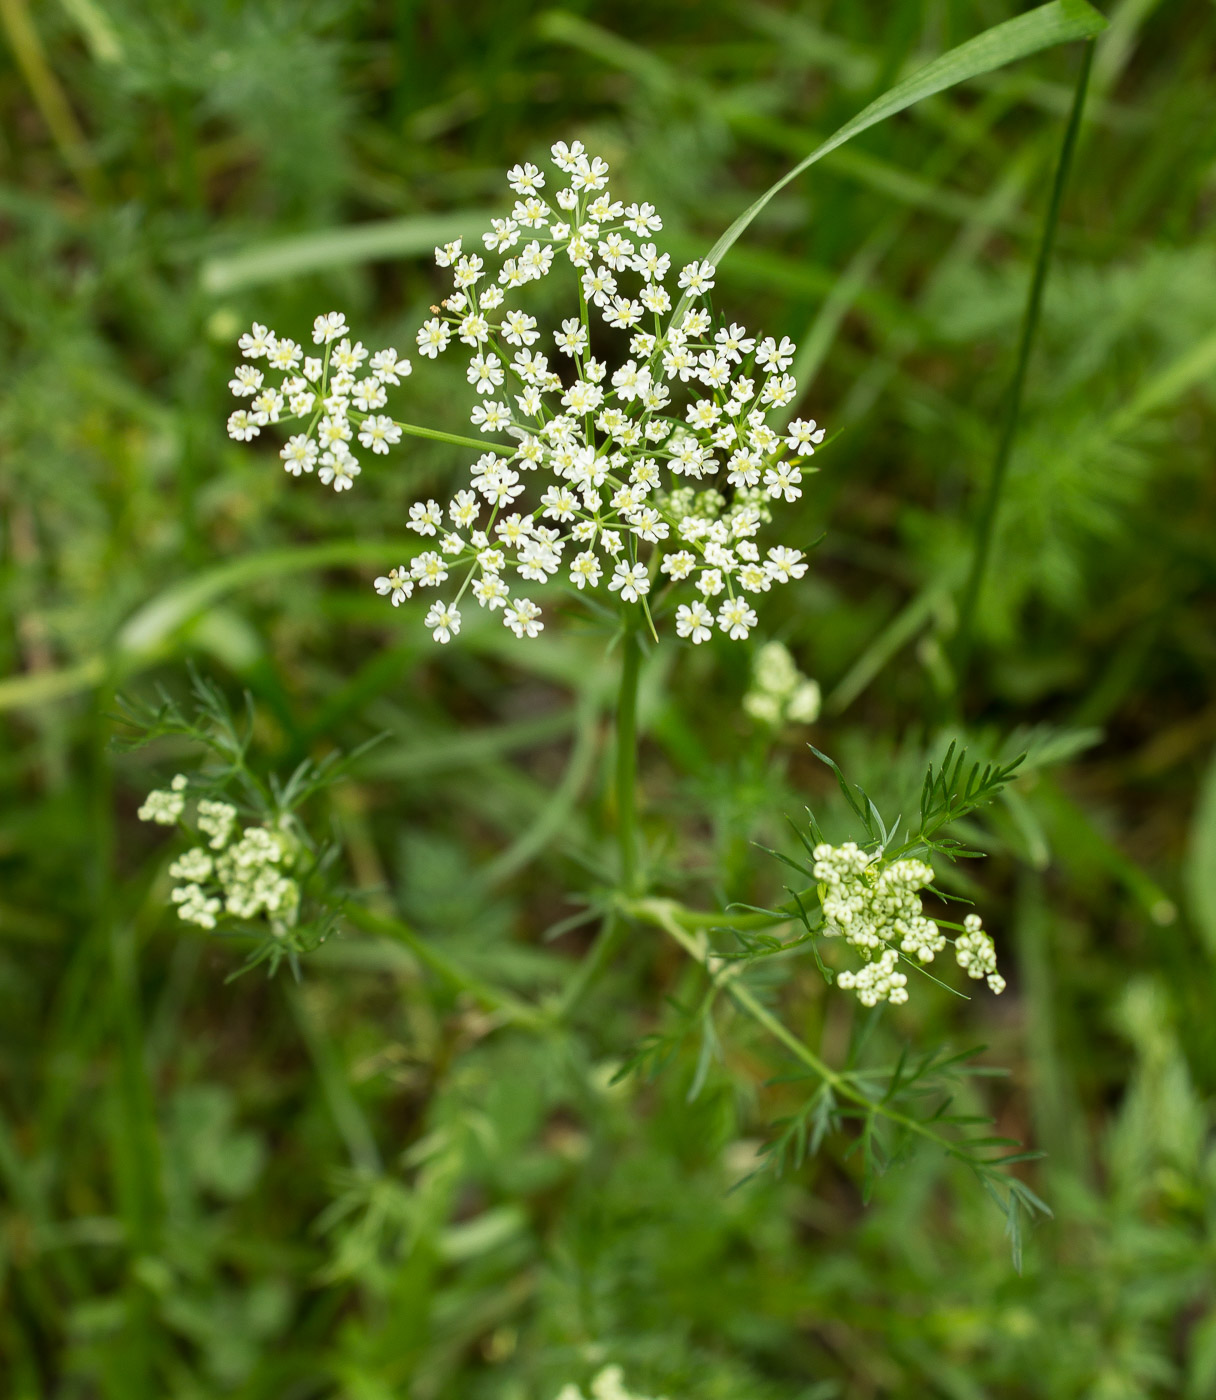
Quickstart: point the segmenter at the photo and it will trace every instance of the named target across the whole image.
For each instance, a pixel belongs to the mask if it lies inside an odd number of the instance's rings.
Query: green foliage
[[[14,1400],[547,1399],[618,1361],[632,1389],[677,1400],[848,1400],[879,1396],[1204,1399],[1216,1383],[1211,865],[1216,265],[1211,250],[1213,11],[1200,5],[1111,4],[1093,68],[962,691],[952,666],[959,605],[1081,46],[992,54],[956,82],[962,44],[1095,23],[1088,6],[873,4],[528,5],[3,0],[0,15],[0,1083],[0,1375]],[[382,344],[406,344],[437,288],[424,252],[500,200],[502,169],[576,135],[605,152],[629,197],[661,202],[680,255],[700,257],[743,210],[749,228],[723,259],[718,304],[802,344],[799,407],[835,436],[793,517],[814,567],[764,618],[825,697],[814,729],[755,726],[742,711],[751,658],[738,650],[661,648],[641,661],[638,868],[650,895],[619,900],[610,713],[615,670],[600,631],[554,627],[526,649],[484,630],[438,656],[368,586],[401,546],[404,503],[451,480],[462,451],[423,439],[341,508],[222,435],[233,342],[254,315],[297,335],[333,304]],[[1011,984],[996,1004],[920,979],[907,1006],[871,1013],[836,988],[810,879],[755,851],[789,846],[783,818],[809,804],[827,836],[935,853],[938,893],[984,913]],[[230,978],[265,938],[216,939],[166,908],[168,839],[136,810],[178,768],[236,797],[252,821],[287,811],[319,855],[317,906],[343,905],[294,976]],[[463,373],[439,367],[426,421],[462,436]],[[842,784],[804,747],[807,737],[849,776]],[[114,718],[122,694],[146,745]]]

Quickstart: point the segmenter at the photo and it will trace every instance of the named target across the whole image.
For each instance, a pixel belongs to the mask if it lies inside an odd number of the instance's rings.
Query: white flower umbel
[[[955,953],[958,964],[974,979],[985,979],[990,989],[998,994],[1006,988],[1005,980],[997,970],[995,947],[993,940],[981,927],[981,917],[975,914],[968,914],[964,920],[964,932],[955,942]]]
[[[179,774],[174,777],[168,790],[155,790],[149,793],[137,814],[140,820],[173,827],[179,821],[185,808],[187,780],[184,775]]]
[[[452,278],[452,289],[417,332],[418,353],[428,360],[459,347],[476,401],[470,409],[471,438],[396,421],[382,409],[411,366],[391,348],[369,355],[338,312],[316,318],[312,336],[322,358],[304,357],[300,346],[257,323],[239,342],[244,358],[230,384],[239,403],[228,423],[233,438],[250,441],[271,423],[297,426],[281,454],[287,470],[346,490],[360,470],[351,443],[382,455],[405,433],[480,447],[452,502],[422,501],[411,510],[408,526],[437,544],[424,571],[411,564],[408,579],[421,587],[455,576],[453,601],[430,605],[425,624],[440,643],[457,634],[465,591],[522,638],[541,633],[540,607],[517,586],[565,582],[583,594],[601,590],[644,612],[674,610],[677,634],[696,645],[717,633],[743,641],[756,625],[759,596],[806,573],[802,552],[787,545],[760,546],[756,538],[771,521],[772,504],[797,502],[824,429],[782,413],[796,398],[793,341],[752,335],[742,324],[715,319],[705,304],[718,270],[704,260],[673,270],[670,256],[652,241],[663,221],[651,204],[624,204],[608,190],[608,164],[576,141],[552,146],[553,173],[519,163],[507,175],[515,201],[473,247],[458,239],[436,250],[435,261]],[[535,283],[561,269],[571,288],[570,312],[550,329],[514,302]],[[404,567],[377,578],[375,587],[396,606],[411,595]],[[622,337],[619,350],[607,350],[612,332]]]
[[[755,720],[774,729],[786,723],[811,724],[818,718],[821,700],[820,688],[817,682],[801,674],[787,648],[779,642],[770,642],[759,648],[754,655],[752,666],[752,685],[743,700],[743,708]]]
[[[194,824],[205,843],[190,848],[170,864],[169,874],[178,883],[170,895],[182,920],[212,930],[223,915],[248,921],[265,915],[273,932],[280,933],[297,922],[301,890],[292,873],[302,854],[300,843],[282,830],[267,825],[239,828],[237,808],[228,803],[204,799],[198,803]],[[185,809],[187,779],[178,774],[169,791],[152,792],[140,810],[141,818],[168,825],[180,820]]]
[[[839,987],[855,990],[862,1003],[870,1007],[883,1000],[899,1005],[907,1000],[906,976],[897,970],[901,956],[914,964],[928,964],[946,946],[947,938],[923,910],[919,893],[935,879],[932,868],[920,860],[908,858],[888,862],[878,853],[867,853],[850,841],[837,848],[825,843],[814,847],[813,876],[817,880],[826,934],[842,936],[861,956],[865,965],[860,970],[842,972],[837,979]],[[992,991],[999,993],[1006,985],[996,970],[995,947],[990,937],[982,931],[979,916],[968,915],[956,947],[957,961],[975,979],[986,977]]]

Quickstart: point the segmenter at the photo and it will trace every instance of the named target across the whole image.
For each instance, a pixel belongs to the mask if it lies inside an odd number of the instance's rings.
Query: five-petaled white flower
[[[414,584],[405,566],[401,566],[390,570],[389,575],[375,578],[374,585],[380,595],[388,595],[394,607],[398,606],[413,594]]]
[[[443,644],[448,643],[453,635],[457,635],[460,631],[461,615],[458,609],[443,602],[434,602],[426,614],[425,625],[432,630],[433,640]]]

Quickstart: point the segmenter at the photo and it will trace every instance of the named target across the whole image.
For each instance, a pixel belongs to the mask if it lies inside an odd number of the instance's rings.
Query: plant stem
[[[343,912],[346,919],[365,932],[386,937],[403,944],[426,966],[456,990],[466,993],[488,1011],[498,1013],[511,1023],[534,1030],[544,1030],[549,1024],[546,1016],[508,993],[495,989],[458,966],[437,950],[424,938],[400,920],[379,915],[356,903],[345,904]]]
[[[957,686],[961,690],[972,647],[975,615],[990,555],[994,529],[1020,415],[1027,366],[1040,317],[1042,298],[1056,234],[1063,193],[1078,136],[1093,55],[1093,40],[1085,44],[1068,124],[1066,128],[1023,317],[1017,359],[990,479],[977,522],[975,550],[961,605],[958,638],[955,651]]]
[[[498,443],[489,442],[484,439],[474,439],[423,426],[403,422],[399,420],[393,420],[395,426],[408,435],[478,449],[482,451],[496,450],[501,452],[514,453],[516,447]],[[351,415],[359,423],[368,415]]]
[[[636,797],[637,767],[637,697],[640,659],[640,649],[636,631],[627,624],[622,646],[622,663],[618,703],[615,717],[616,727],[616,814],[621,890],[628,895],[638,895],[637,822]]]
[[[871,1098],[848,1081],[853,1077],[835,1071],[796,1036],[746,988],[737,983],[738,968],[724,972],[714,970],[710,965],[710,952],[707,944],[681,926],[675,915],[677,907],[669,900],[643,898],[629,907],[634,915],[663,929],[703,968],[708,976],[722,987],[735,1003],[837,1094],[870,1114],[880,1115],[896,1125],[933,1143],[951,1156],[969,1160],[954,1142],[934,1130],[931,1125],[904,1114],[885,1101]]]
[[[631,898],[641,893],[638,883],[637,835],[637,697],[640,663],[640,649],[636,629],[627,621],[625,626],[617,707],[614,716],[616,745],[615,796],[619,874],[618,900]],[[595,941],[559,1002],[558,1016],[567,1019],[609,963],[624,934],[627,924],[621,903],[608,909]]]

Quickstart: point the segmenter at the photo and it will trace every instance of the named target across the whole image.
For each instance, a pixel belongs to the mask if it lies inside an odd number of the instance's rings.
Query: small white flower
[[[577,318],[568,318],[562,321],[561,332],[554,332],[554,339],[559,349],[564,353],[572,357],[581,355],[587,350],[588,338],[587,330]]]
[[[535,638],[543,629],[543,623],[539,621],[542,610],[528,599],[514,599],[504,613],[504,624],[520,638],[524,637]]]
[[[800,485],[802,478],[801,469],[788,463],[780,463],[764,472],[764,485],[769,496],[774,499],[782,498],[791,503],[801,497],[802,493]]]
[[[794,419],[790,422],[786,430],[786,443],[790,450],[806,455],[811,455],[815,447],[823,441],[825,429],[817,427],[815,420]]]
[[[581,591],[586,585],[594,589],[598,586],[602,575],[602,567],[596,555],[591,551],[582,551],[574,557],[570,565],[570,580]]]
[[[432,636],[435,641],[444,644],[448,643],[453,635],[457,635],[460,631],[461,615],[458,609],[449,606],[440,600],[432,604],[426,615],[425,625],[432,630]]]
[[[509,344],[517,346],[531,346],[539,337],[539,333],[535,328],[537,324],[536,318],[514,309],[504,317],[502,328],[504,337]]]
[[[654,207],[648,203],[629,204],[624,211],[626,227],[638,235],[643,236],[649,232],[656,232],[662,229],[662,220],[658,215]]]
[[[486,317],[479,312],[471,312],[462,319],[457,328],[458,336],[461,342],[474,347],[484,343],[489,339],[490,329]]]
[[[254,322],[251,331],[243,333],[238,342],[238,347],[246,358],[261,358],[267,355],[273,347],[275,340],[274,334],[264,325]]]
[[[263,384],[263,372],[254,365],[240,365],[234,368],[234,378],[229,381],[229,388],[236,397],[248,397],[256,394]]]
[[[347,450],[340,451],[336,448],[326,452],[321,457],[321,465],[317,474],[323,484],[332,484],[336,492],[350,489],[353,484],[353,479],[361,473],[361,468],[357,460]]]
[[[448,577],[448,572],[441,555],[429,550],[417,556],[411,563],[411,575],[420,586],[440,586]]]
[[[416,502],[411,505],[409,511],[408,527],[423,535],[434,536],[443,523],[443,509],[439,502],[430,498],[424,503]]]
[[[700,644],[710,639],[712,635],[713,617],[706,605],[698,599],[691,604],[678,606],[676,616],[677,634],[683,638],[690,638],[694,644]]]
[[[681,581],[689,576],[696,564],[695,556],[689,551],[683,550],[665,555],[662,560],[660,567],[662,571],[670,576],[673,581]]]
[[[413,594],[414,584],[404,565],[397,568],[391,569],[388,575],[377,577],[374,581],[374,587],[380,595],[388,595],[393,606],[397,607]]]
[[[741,363],[744,356],[751,353],[756,344],[755,339],[748,336],[743,326],[733,323],[727,328],[723,328],[716,332],[714,339],[720,354],[735,365]]]
[[[499,357],[492,352],[484,355],[476,353],[470,360],[466,376],[469,383],[473,385],[477,394],[485,394],[498,387],[504,382],[505,372]]]
[[[613,575],[609,582],[609,589],[614,592],[619,590],[622,600],[626,602],[635,602],[643,595],[649,592],[650,582],[645,565],[640,563],[632,565],[623,560],[616,563]]]
[[[446,348],[450,341],[451,333],[447,325],[437,318],[432,318],[424,322],[416,337],[420,353],[425,357],[433,359]]]
[[[787,337],[783,337],[779,344],[771,337],[766,337],[760,344],[756,352],[756,362],[773,373],[789,369],[796,351],[796,345]]]
[[[715,284],[716,266],[706,261],[698,262],[694,261],[682,268],[678,280],[679,287],[687,290],[693,295],[701,295],[712,289]]]
[[[799,579],[805,575],[808,566],[804,561],[802,552],[784,547],[779,546],[768,549],[766,567],[775,582],[787,582],[793,579]]]
[[[242,409],[233,411],[229,416],[227,422],[227,431],[229,436],[236,441],[248,441],[259,435],[260,427],[254,415],[248,411]]]
[[[572,173],[578,168],[580,160],[585,155],[585,149],[581,141],[576,140],[569,145],[561,140],[551,145],[551,154],[555,163],[566,173]]]
[[[717,616],[717,622],[720,629],[728,634],[732,640],[745,640],[751,628],[756,625],[757,615],[743,598],[725,599],[720,606]]]
[[[545,176],[536,166],[526,162],[523,166],[516,164],[507,174],[507,180],[512,190],[519,195],[529,195],[544,187],[545,183]]]
[[[467,489],[458,491],[449,506],[449,515],[453,523],[460,528],[467,529],[475,522],[481,510],[473,491]]]
[[[400,442],[402,434],[401,430],[392,419],[382,415],[373,415],[364,420],[359,428],[358,437],[360,443],[377,454],[387,454],[390,446]]]
[[[293,370],[301,361],[303,354],[302,348],[295,342],[288,338],[276,339],[268,354],[268,362],[272,368],[285,372]]]
[[[295,476],[300,476],[301,472],[310,473],[314,470],[319,452],[318,445],[304,434],[292,435],[280,451],[280,456],[284,463],[286,471]]]
[[[571,187],[576,191],[598,191],[606,185],[609,166],[601,157],[595,156],[589,160],[584,156],[579,158],[577,165],[571,174]]]
[[[457,262],[453,277],[456,287],[460,289],[472,287],[482,277],[485,265],[480,256],[474,253],[460,258]]]
[[[484,433],[503,430],[512,424],[509,406],[500,402],[487,400],[482,404],[475,406],[470,415],[470,421]]]
[[[509,596],[507,585],[495,574],[489,574],[473,582],[472,591],[479,604],[492,610],[504,607]]]
[[[608,268],[602,266],[593,270],[589,269],[583,274],[581,281],[584,295],[588,301],[601,308],[608,306],[617,291],[617,280]]]
[[[347,327],[344,314],[339,312],[331,312],[315,318],[313,326],[313,343],[318,344],[327,344],[339,339],[347,334]]]
[[[407,359],[399,359],[396,349],[389,347],[376,352],[371,358],[369,367],[373,375],[386,385],[398,385],[402,378],[408,377],[412,372],[412,363]]]
[[[352,391],[352,398],[355,408],[362,412],[368,412],[383,406],[387,400],[386,390],[377,378],[370,376],[357,382]]]

